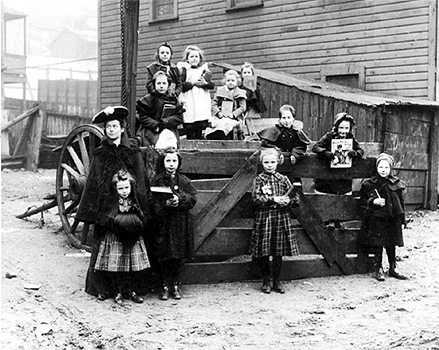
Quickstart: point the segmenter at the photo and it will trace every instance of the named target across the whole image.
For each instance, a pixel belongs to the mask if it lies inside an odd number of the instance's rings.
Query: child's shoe
[[[180,300],[181,298],[181,294],[180,294],[177,282],[174,282],[172,290],[172,295],[173,299]]]
[[[400,273],[396,270],[396,263],[392,264],[391,263],[389,270],[389,277],[392,277],[401,280],[407,280],[408,278],[408,277]]]
[[[159,296],[159,299],[162,300],[168,300],[169,298],[169,289],[167,285],[165,283],[162,288],[162,290]]]
[[[382,267],[378,267],[374,275],[374,278],[379,281],[385,281],[385,276],[384,271]]]
[[[263,282],[263,286],[262,284],[261,291],[264,293],[269,294],[271,292],[270,283],[270,279],[264,279]]]
[[[144,299],[139,296],[134,292],[132,292],[130,299],[135,303],[139,303],[137,304],[143,303]]]
[[[124,304],[123,297],[121,293],[118,293],[115,297],[115,299],[114,299],[117,304],[121,306],[125,305]]]
[[[285,293],[285,291],[282,286],[279,280],[274,279],[273,282],[273,290],[278,293],[283,294]]]

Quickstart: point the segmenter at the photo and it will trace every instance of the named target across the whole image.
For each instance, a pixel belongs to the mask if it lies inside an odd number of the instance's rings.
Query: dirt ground
[[[406,246],[397,250],[400,270],[410,276],[408,282],[387,278],[385,282],[377,282],[368,275],[358,275],[294,280],[285,283],[286,294],[261,294],[259,281],[208,285],[182,285],[183,299],[179,301],[161,301],[153,294],[145,296],[145,302],[139,305],[128,302],[123,308],[116,305],[113,300],[99,301],[84,292],[84,283],[89,257],[70,246],[61,230],[56,207],[44,213],[45,224],[41,225],[40,214],[21,220],[14,215],[24,213],[28,207],[42,205],[46,194],[55,192],[55,170],[42,170],[36,173],[20,171],[2,171],[2,230],[1,263],[2,313],[1,333],[2,350],[23,349],[140,349],[144,350],[205,349],[399,349],[439,349],[439,212],[423,211],[411,213],[413,221],[404,232]],[[7,278],[6,273],[17,275],[13,278]]]

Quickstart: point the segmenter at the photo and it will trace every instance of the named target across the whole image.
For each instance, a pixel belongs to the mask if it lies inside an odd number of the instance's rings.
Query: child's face
[[[262,160],[262,164],[265,172],[270,173],[274,173],[276,170],[278,163],[278,159],[276,155],[270,155],[265,155]]]
[[[249,67],[245,67],[244,69],[243,67],[241,74],[243,77],[246,76],[253,76],[253,72],[251,68]]]
[[[108,121],[105,125],[105,133],[108,138],[113,141],[119,140],[120,139],[123,132],[124,132],[124,128],[122,128],[119,120],[110,120],[112,121]]]
[[[338,133],[342,138],[346,137],[350,130],[351,123],[348,121],[345,120],[341,122],[338,127]]]
[[[382,160],[378,163],[377,167],[377,171],[380,177],[381,176],[382,178],[386,178],[389,176],[391,169],[390,165],[387,160]]]
[[[155,82],[155,88],[158,93],[163,94],[167,92],[169,84],[167,78],[164,76],[158,76]]]
[[[118,181],[116,185],[117,192],[120,197],[124,199],[126,199],[129,195],[131,191],[131,185],[129,180],[128,179],[126,180]]]
[[[235,75],[230,74],[225,76],[225,80],[227,88],[231,90],[235,88],[236,87],[238,83],[237,79]]]
[[[190,51],[188,55],[187,61],[192,67],[196,67],[199,66],[200,61],[200,57],[199,52],[194,50],[195,51]]]
[[[167,173],[171,175],[174,175],[176,172],[179,164],[178,155],[174,153],[169,153],[171,154],[167,154],[164,159],[164,166]]]
[[[281,111],[281,115],[279,118],[279,123],[286,128],[291,128],[293,124],[294,120],[294,118],[290,110],[283,110]]]
[[[169,62],[171,58],[171,51],[169,47],[165,46],[161,46],[160,48],[159,46],[158,52],[159,60],[165,63]]]

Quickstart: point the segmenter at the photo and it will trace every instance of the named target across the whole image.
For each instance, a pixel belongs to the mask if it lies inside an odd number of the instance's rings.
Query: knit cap
[[[394,160],[393,156],[390,155],[385,153],[382,153],[377,157],[376,162],[376,166],[378,166],[379,162],[383,160],[386,160],[389,164],[392,170],[394,166]]]

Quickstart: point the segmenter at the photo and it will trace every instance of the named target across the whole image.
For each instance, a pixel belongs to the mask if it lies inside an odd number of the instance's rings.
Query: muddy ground
[[[420,211],[409,214],[414,220],[404,232],[406,245],[398,250],[400,270],[411,277],[407,282],[388,278],[383,282],[374,281],[369,274],[296,280],[285,282],[286,294],[262,294],[259,290],[260,282],[227,283],[210,285],[182,285],[183,300],[160,301],[155,294],[145,295],[145,303],[140,305],[129,302],[123,307],[116,305],[113,300],[99,301],[84,292],[84,283],[89,257],[70,246],[61,230],[56,207],[44,213],[44,226],[38,214],[23,220],[14,218],[29,207],[42,205],[47,202],[42,199],[46,194],[55,192],[55,170],[42,170],[38,172],[2,171],[2,244],[1,248],[2,328],[2,349],[106,349],[164,349],[247,349],[439,349],[439,211]],[[7,273],[17,277],[6,278]]]

